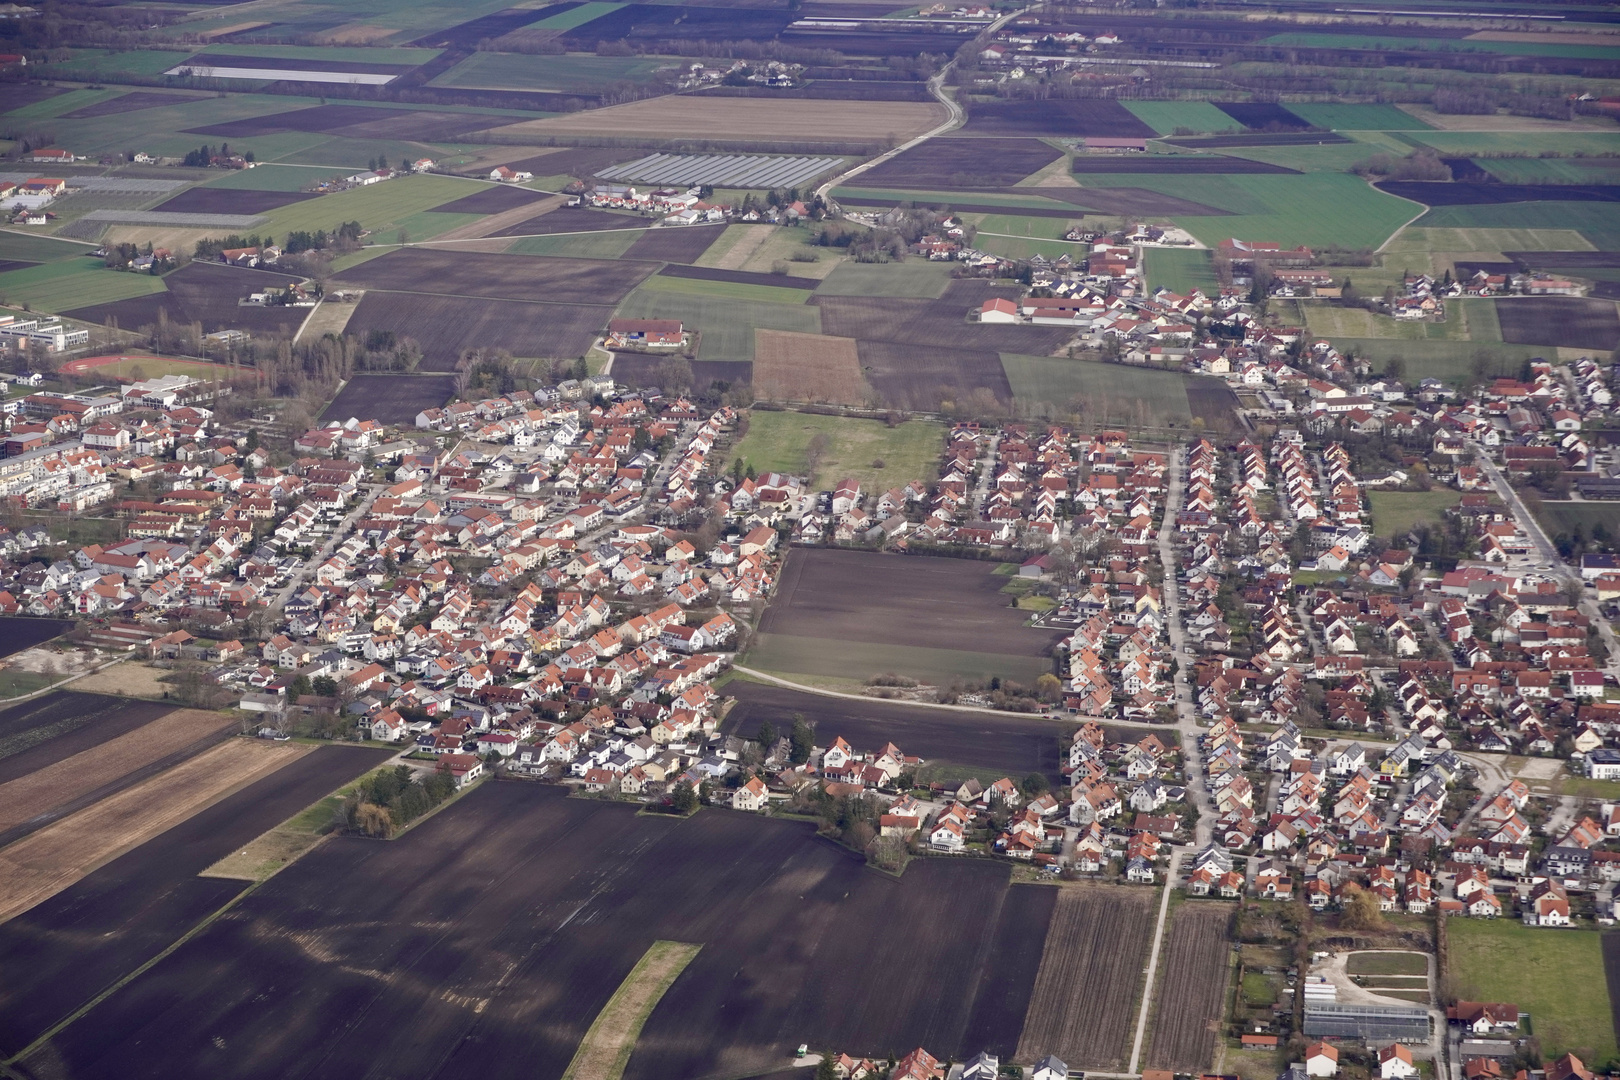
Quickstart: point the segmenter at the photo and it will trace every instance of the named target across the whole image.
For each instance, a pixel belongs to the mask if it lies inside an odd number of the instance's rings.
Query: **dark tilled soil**
[[[1620,931],[1609,931],[1603,934],[1601,943],[1603,954],[1605,978],[1611,1001],[1614,1029],[1620,1038]]]
[[[327,60],[317,60],[224,54],[197,54],[185,63],[221,67],[232,67],[271,70],[314,71],[338,73],[381,74],[398,73],[417,65]]]
[[[597,171],[607,169],[616,164],[632,161],[647,156],[648,151],[636,149],[596,148],[587,147],[565,149],[504,163],[516,171],[528,171],[537,176],[569,175],[582,178],[591,177]]]
[[[398,250],[352,268],[339,275],[345,284],[367,289],[449,296],[520,300],[543,300],[550,304],[616,304],[656,268],[650,265],[628,265],[620,261],[536,257],[414,248]]]
[[[1138,173],[1163,175],[1210,174],[1274,174],[1299,172],[1279,165],[1230,156],[1204,156],[1131,153],[1124,155],[1078,155],[1072,161],[1072,172],[1079,174],[1121,174]]]
[[[1070,334],[1062,328],[988,325],[967,322],[967,313],[978,311],[986,299],[1007,294],[1005,290],[978,279],[953,280],[938,300],[889,298],[814,296],[812,300],[822,311],[822,332],[834,336],[851,337],[864,341],[884,341],[905,345],[1046,355],[1068,342]]]
[[[296,760],[99,869],[61,893],[0,926],[0,1053],[14,1054],[63,1017],[179,939],[200,920],[246,888],[245,881],[197,878],[198,873],[250,840],[297,813],[385,759],[385,754],[368,748],[330,746]],[[161,1070],[163,1053],[139,1054],[155,1072]],[[28,1069],[33,1076],[52,1073],[37,1061]]]
[[[630,3],[596,19],[566,31],[560,39],[572,49],[594,49],[598,42],[626,40],[646,41],[749,40],[764,41],[774,38],[798,17],[782,8],[766,9],[690,6],[669,7],[645,3]]]
[[[993,189],[1011,185],[1057,160],[1063,154],[1047,143],[1027,138],[946,138],[930,140],[883,163],[857,177],[855,182],[864,187],[891,188],[914,188],[924,190],[975,188]]]
[[[329,104],[191,129],[187,133],[237,139],[290,131],[321,134],[347,134],[355,136],[392,137],[421,140],[445,137],[447,133],[470,131],[490,126],[490,118],[484,115],[443,113]]]
[[[505,349],[519,357],[576,358],[584,355],[613,314],[611,306],[541,303],[398,292],[368,291],[350,320],[347,331],[360,337],[372,329],[385,329],[417,340],[425,355],[419,369],[425,372],[453,372],[464,349]]]
[[[612,375],[617,382],[636,388],[659,387],[659,367],[663,361],[663,357],[647,354],[620,352],[615,354]],[[695,360],[689,362],[693,376],[693,392],[702,393],[718,382],[733,384],[752,381],[752,361],[713,361]]]
[[[857,345],[863,375],[889,407],[909,410],[936,411],[944,401],[963,402],[977,390],[986,390],[1004,405],[1012,400],[1012,390],[997,352],[992,349],[952,348],[939,345],[917,345],[894,342],[862,340]]]
[[[72,310],[66,314],[87,322],[104,323],[107,318],[116,319],[119,328],[135,330],[159,323],[159,311],[166,311],[171,323],[201,323],[205,334],[226,328],[293,335],[312,309],[238,304],[249,294],[294,283],[300,279],[280,273],[229,266],[222,263],[192,262],[164,277],[167,292]]]
[[[689,264],[700,258],[725,229],[725,225],[699,225],[650,229],[635,241],[622,257],[626,260],[642,260]]]
[[[638,815],[634,806],[564,798],[560,788],[495,781],[392,843],[337,837],[293,865],[22,1063],[27,1073],[126,1080],[307,1075],[431,1075],[447,1080],[507,1075],[518,1060],[525,1075],[561,1076],[590,1023],[653,940],[700,942],[704,948],[649,1017],[627,1078],[752,1074],[786,1059],[801,1040],[875,1054],[920,1043],[960,1059],[981,985],[1006,986],[995,951],[1008,866],[981,860],[920,860],[899,880],[865,870],[857,857],[816,838],[807,824],[708,809],[688,820]]]
[[[432,208],[435,213],[461,213],[494,214],[512,210],[551,197],[543,193],[520,187],[500,185],[492,185],[474,193]]]
[[[223,214],[254,215],[286,205],[319,197],[316,193],[205,187],[186,189],[153,209],[158,211],[174,213]]]
[[[455,394],[455,376],[395,375],[376,373],[354,375],[322,414],[320,420],[374,419],[390,424],[412,425],[418,412],[445,405]]]
[[[962,134],[1001,136],[1142,138],[1156,138],[1157,132],[1139,119],[1123,105],[1113,99],[1092,99],[1029,101],[970,101],[967,106],[968,122],[961,130]]]
[[[645,228],[650,224],[648,220],[639,217],[586,208],[570,208],[565,206],[527,219],[490,234],[495,237],[541,235],[562,233]]]
[[[72,620],[28,617],[0,617],[0,658],[5,657],[46,642],[72,629]]]
[[[1147,1062],[1154,1067],[1182,1073],[1201,1073],[1211,1065],[1222,1018],[1229,967],[1230,949],[1228,931],[1233,909],[1229,904],[1193,903],[1178,908],[1172,921],[1165,946],[1166,958],[1152,1029],[1153,1037]]]
[[[1532,201],[1620,202],[1620,185],[1505,184],[1493,180],[1489,182],[1382,181],[1375,186],[1388,193],[1432,206],[1471,205],[1488,205]]]
[[[29,774],[147,724],[178,707],[172,703],[121,699],[93,694],[60,691],[17,705],[0,714],[0,784]]]
[[[1504,342],[1511,344],[1554,346],[1608,352],[1620,344],[1620,316],[1613,301],[1599,298],[1550,296],[1497,299],[1496,310]]]
[[[820,279],[782,275],[671,264],[662,269],[657,276],[779,287],[815,290],[821,283]]]
[[[483,40],[496,38],[552,16],[562,14],[581,6],[582,0],[569,0],[542,8],[511,8],[476,18],[424,36],[409,43],[415,47],[442,48],[474,48]]]
[[[1206,137],[1174,137],[1163,140],[1172,144],[1212,149],[1255,146],[1313,145],[1347,143],[1351,141],[1347,136],[1332,132],[1254,132]]]
[[[1057,781],[1060,776],[1060,750],[1066,752],[1067,742],[1059,743],[1065,731],[1051,721],[1008,713],[1002,716],[903,705],[876,700],[858,703],[778,686],[738,681],[727,685],[726,693],[739,699],[724,723],[728,732],[751,738],[766,720],[779,732],[790,730],[797,714],[816,725],[822,743],[840,735],[853,745],[879,747],[891,741],[908,754],[935,761],[999,771],[1017,779],[1038,771]]]
[[[1544,251],[1506,251],[1502,253],[1516,263],[1535,268],[1542,267],[1557,267],[1566,271],[1584,269],[1620,267],[1620,251],[1592,251],[1570,252]],[[1510,266],[1514,264],[1499,264]]]
[[[1307,121],[1278,104],[1254,102],[1213,102],[1217,107],[1246,127],[1259,131],[1305,130],[1311,126]]]

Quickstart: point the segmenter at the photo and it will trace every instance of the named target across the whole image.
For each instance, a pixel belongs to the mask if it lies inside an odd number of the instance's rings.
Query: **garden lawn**
[[[1176,223],[1212,248],[1227,238],[1275,241],[1287,247],[1303,244],[1314,247],[1376,248],[1422,209],[1413,203],[1387,195],[1353,175],[1325,172],[1296,175],[1199,175],[1123,174],[1085,177],[1095,186],[1144,188],[1230,211],[1233,216],[1177,216]]]
[[[1447,488],[1435,488],[1427,492],[1397,492],[1375,491],[1367,493],[1371,507],[1373,532],[1380,537],[1399,537],[1418,524],[1438,524],[1444,511],[1460,502],[1462,492]]]
[[[1163,136],[1173,135],[1183,129],[1201,133],[1244,130],[1242,125],[1214,105],[1207,102],[1159,101],[1133,101],[1120,102],[1134,115]]]
[[[166,291],[162,279],[151,275],[106,269],[100,262],[88,259],[75,259],[44,264],[0,274],[0,300],[13,305],[26,302],[36,309],[55,312],[117,301]]]
[[[892,428],[882,421],[802,413],[755,410],[751,414],[748,432],[726,461],[726,469],[739,457],[759,473],[774,471],[804,475],[807,471],[807,456],[811,441],[818,435],[825,437],[825,446],[810,482],[812,489],[830,488],[846,477],[860,480],[864,490],[880,492],[913,480],[930,481],[936,476],[946,428],[937,422],[912,420]],[[872,464],[880,459],[884,463],[881,469]]]
[[[1458,998],[1477,1001],[1512,1001],[1531,1014],[1531,1024],[1544,1058],[1549,1061],[1566,1052],[1574,1052],[1596,1071],[1616,1057],[1617,1047],[1601,949],[1601,935],[1597,931],[1572,929],[1550,930],[1527,927],[1512,918],[1490,920],[1448,919],[1448,974]]]
[[[1146,248],[1144,252],[1149,292],[1164,287],[1183,295],[1195,288],[1213,296],[1219,286],[1214,274],[1212,252],[1204,249]]]

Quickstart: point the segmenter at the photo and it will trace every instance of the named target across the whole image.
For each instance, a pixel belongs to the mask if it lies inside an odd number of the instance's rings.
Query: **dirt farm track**
[[[16,1068],[27,1080],[323,1076],[402,1075],[445,1078],[522,1074],[548,1080],[561,1077],[592,1020],[655,939],[704,945],[648,1018],[625,1080],[754,1075],[785,1063],[800,1041],[878,1056],[920,1044],[960,1060],[983,1047],[1010,1056],[1021,1028],[1055,888],[1008,885],[1009,867],[986,860],[917,859],[899,880],[872,871],[803,824],[706,808],[687,820],[637,814],[634,806],[568,798],[558,787],[495,780],[393,842],[335,837],[258,888],[155,966],[32,1052]],[[0,983],[0,1021],[29,1008]]]

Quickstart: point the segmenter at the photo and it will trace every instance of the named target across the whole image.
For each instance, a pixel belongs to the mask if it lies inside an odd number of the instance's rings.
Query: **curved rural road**
[[[814,195],[824,200],[833,188],[876,166],[888,161],[936,136],[943,135],[962,125],[966,116],[960,104],[949,94],[945,92],[943,84],[945,76],[955,63],[954,59],[927,81],[927,89],[948,111],[948,117],[942,124],[918,136],[844,172],[826,181],[815,190]],[[983,33],[993,33],[1027,9],[1021,8],[1003,15],[988,26]]]

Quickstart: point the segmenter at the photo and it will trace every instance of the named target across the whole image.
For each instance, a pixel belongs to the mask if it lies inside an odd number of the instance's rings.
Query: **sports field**
[[[1018,408],[1034,415],[1055,415],[1078,411],[1089,423],[1186,426],[1191,420],[1184,376],[1178,373],[1109,363],[1004,353],[1000,356]]]
[[[881,421],[791,412],[755,411],[751,415],[747,436],[734,448],[725,468],[739,457],[758,472],[776,471],[804,475],[812,440],[822,439],[811,483],[812,488],[829,489],[845,478],[859,479],[866,491],[879,493],[914,480],[931,481],[937,474],[939,460],[944,448],[944,426],[936,422],[913,420],[891,428]],[[873,463],[883,461],[881,469]]]
[[[1616,1056],[1617,1046],[1601,948],[1602,934],[1592,930],[1531,928],[1511,919],[1448,919],[1448,972],[1455,994],[1461,999],[1479,1001],[1512,1001],[1529,1014],[1544,1058],[1550,1060],[1570,1050],[1587,1062],[1606,1063]]]
[[[1367,493],[1372,513],[1372,527],[1375,534],[1382,537],[1399,537],[1418,524],[1436,525],[1440,522],[1444,511],[1460,502],[1462,492],[1449,488],[1434,488],[1427,492],[1397,492],[1375,491]]]

